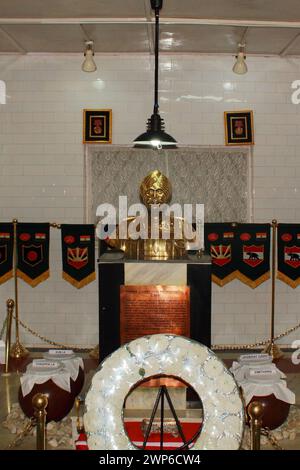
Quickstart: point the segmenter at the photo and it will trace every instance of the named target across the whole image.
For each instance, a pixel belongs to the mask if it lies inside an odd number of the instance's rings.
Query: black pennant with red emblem
[[[239,280],[253,288],[255,288],[266,280],[270,278],[270,224],[238,224],[236,232],[237,254],[237,277]]]
[[[95,230],[94,225],[70,224],[61,225],[62,249],[63,273],[63,278],[77,288],[80,288],[95,280],[96,276],[95,271]]]
[[[212,281],[221,286],[223,286],[232,280],[236,278],[236,238],[234,224],[226,223],[205,223],[205,249],[210,254],[212,261]]]
[[[49,255],[50,227],[49,223],[17,223],[17,275],[33,287],[34,287],[49,277]]]
[[[296,288],[300,283],[300,224],[278,224],[277,241],[278,250],[277,254],[278,258],[278,267],[277,278],[294,288]]]
[[[14,232],[12,223],[0,223],[0,284],[4,283],[9,279],[13,277],[13,248]]]

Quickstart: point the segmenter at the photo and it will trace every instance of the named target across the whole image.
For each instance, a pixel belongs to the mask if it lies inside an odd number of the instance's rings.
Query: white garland
[[[244,412],[243,405],[236,382],[231,374],[213,352],[203,345],[190,339],[174,335],[158,334],[137,339],[121,347],[103,361],[99,369],[94,375],[91,386],[86,398],[87,411],[84,417],[84,422],[88,435],[88,445],[91,450],[138,450],[130,441],[124,429],[123,416],[123,406],[124,400],[133,386],[142,380],[161,374],[178,377],[192,386],[201,398],[203,406],[204,419],[201,433],[192,450],[232,450],[239,449],[242,439],[244,423]]]

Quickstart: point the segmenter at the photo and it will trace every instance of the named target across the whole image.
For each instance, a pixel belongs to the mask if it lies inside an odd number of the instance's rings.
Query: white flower
[[[149,347],[149,341],[146,337],[142,337],[135,340],[129,343],[127,347],[131,354],[135,355],[138,360],[140,360],[143,358]]]
[[[170,349],[175,356],[186,354],[190,347],[192,343],[191,341],[185,338],[181,337],[174,337],[170,342]]]
[[[221,391],[226,394],[229,393],[231,393],[236,386],[236,384],[232,376],[228,374],[224,374],[219,380]]]
[[[159,362],[157,358],[152,356],[153,357],[148,357],[145,361],[144,366],[146,374],[144,375],[152,375],[159,374],[161,368]]]
[[[209,359],[204,365],[204,370],[207,375],[211,377],[217,377],[224,371],[224,367],[222,363],[218,360],[214,358]]]
[[[226,433],[233,434],[235,434],[240,429],[241,425],[241,418],[240,420],[239,416],[233,415],[228,415],[224,420],[224,422]]]
[[[236,394],[229,397],[228,398],[226,401],[226,408],[223,410],[229,413],[239,413],[243,408],[243,404],[237,392]]]
[[[239,448],[239,444],[237,440],[233,437],[225,437],[223,436],[222,438],[218,440],[216,449],[221,450],[238,450]]]
[[[207,348],[199,344],[191,344],[191,346],[189,352],[189,356],[193,357],[198,364],[202,364],[206,359],[208,355]]]
[[[165,335],[153,335],[149,340],[149,350],[151,353],[160,355],[161,354],[165,351],[169,344],[169,338]]]

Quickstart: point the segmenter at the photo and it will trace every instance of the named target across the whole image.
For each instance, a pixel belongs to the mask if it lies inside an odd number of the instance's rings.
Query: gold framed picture
[[[112,144],[112,109],[83,109],[83,143],[101,143]]]
[[[225,139],[225,145],[240,145],[254,145],[253,115],[253,112],[250,110],[245,110],[241,111],[234,111],[224,112]]]

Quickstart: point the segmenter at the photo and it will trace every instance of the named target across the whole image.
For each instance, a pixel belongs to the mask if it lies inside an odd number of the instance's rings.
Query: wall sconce
[[[246,57],[245,52],[245,44],[239,44],[239,48],[238,53],[236,56],[236,61],[232,69],[234,73],[239,74],[246,74],[248,70],[247,65],[245,61]]]
[[[86,47],[84,55],[85,57],[84,61],[82,65],[82,70],[85,72],[93,72],[97,70],[97,67],[95,62],[93,58],[94,54],[93,47],[94,42],[90,40],[91,41],[85,41],[85,45]]]

